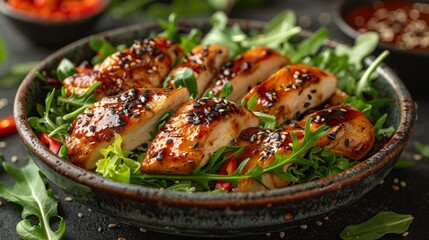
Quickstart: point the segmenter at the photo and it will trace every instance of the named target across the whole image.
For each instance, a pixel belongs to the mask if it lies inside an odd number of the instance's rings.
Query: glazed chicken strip
[[[337,90],[337,80],[335,76],[329,72],[323,71],[318,68],[306,65],[288,65],[269,77],[267,80],[250,90],[243,99],[247,102],[256,94],[257,100],[251,110],[261,112],[275,116],[277,120],[277,125],[281,125],[288,120],[294,119],[300,116],[308,110],[317,106],[329,98]]]
[[[212,89],[215,96],[219,96],[226,82],[230,81],[233,87],[233,92],[228,98],[229,100],[237,102],[252,88],[258,84],[266,80],[271,75],[284,66],[289,63],[289,59],[273,50],[266,47],[256,47],[258,48],[251,49],[238,56],[233,60],[226,63],[221,69],[219,73],[208,86],[208,88]]]
[[[291,145],[292,143],[291,133],[293,132],[301,142],[304,136],[304,128],[308,117],[312,118],[310,126],[312,131],[323,125],[330,127],[327,133],[315,143],[320,147],[327,147],[331,153],[340,154],[354,160],[361,160],[372,148],[375,141],[373,125],[362,112],[348,105],[342,104],[318,111],[311,114],[299,122],[293,125],[288,125],[283,128],[275,130],[255,128],[251,128],[243,131],[237,139],[237,145],[246,147],[243,152],[239,157],[239,161],[250,158],[243,170],[244,174],[257,164],[263,167],[273,163],[275,159],[275,154],[284,155],[289,155],[292,151]],[[263,184],[269,189],[280,188],[288,185],[289,182],[273,174],[264,174],[262,178]],[[245,192],[267,190],[264,186],[252,179],[244,179],[239,182],[236,191]],[[290,165],[286,165],[283,169],[285,172]]]
[[[89,107],[73,121],[71,126],[68,131],[69,137],[66,142],[68,149],[68,157],[70,161],[77,165],[87,169],[91,169],[95,167],[96,161],[102,157],[100,150],[109,146],[112,142],[114,137],[114,133],[120,134],[122,138],[122,147],[123,151],[129,151],[150,140],[150,131],[152,131],[160,118],[171,109],[175,109],[180,105],[189,99],[189,92],[184,88],[175,90],[163,88],[141,88],[137,89],[132,89],[113,97],[105,97],[100,101]]]
[[[94,66],[93,71],[74,75],[67,78],[63,81],[63,86],[66,90],[68,94],[74,93],[81,94],[93,84],[98,81],[102,82],[102,86],[97,91],[97,98],[100,99],[105,96],[111,96],[133,88],[148,87],[161,87],[164,78],[168,75],[177,59],[183,56],[183,50],[179,44],[170,41],[163,37],[157,37],[155,38],[147,38],[136,42],[129,48],[117,52],[109,56],[100,64]]]
[[[177,72],[181,70],[186,67],[191,69],[193,71],[198,87],[198,97],[201,97],[205,90],[207,86],[214,76],[218,73],[220,69],[228,60],[229,52],[228,48],[221,45],[213,44],[214,45],[205,46],[199,45],[194,48],[190,53],[186,55],[182,62],[177,65],[173,69],[170,74],[171,77],[168,82],[168,86],[175,87],[174,81],[175,81]]]
[[[214,99],[203,98],[196,100],[191,100],[181,106],[165,124],[153,140],[150,146],[145,158],[142,163],[141,173],[187,174],[191,174],[198,166],[204,166],[208,160],[219,148],[230,144],[233,140],[237,138],[241,131],[246,128],[258,126],[259,119],[250,111],[232,102],[222,99]]]

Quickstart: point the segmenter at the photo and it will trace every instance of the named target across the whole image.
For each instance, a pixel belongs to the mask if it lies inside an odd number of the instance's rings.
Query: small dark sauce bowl
[[[429,51],[421,50],[411,50],[399,48],[391,44],[380,42],[374,54],[374,55],[378,55],[384,50],[389,50],[390,54],[384,61],[384,62],[391,67],[394,72],[398,74],[412,94],[423,94],[427,84],[427,72],[429,64]],[[347,14],[354,8],[365,5],[370,5],[378,0],[364,0],[360,1],[352,0],[337,0],[334,5],[333,16],[334,21],[344,34],[348,36],[351,40],[355,38],[361,33],[348,24],[346,20]],[[429,0],[417,0],[419,1],[409,0],[411,2],[429,3]]]

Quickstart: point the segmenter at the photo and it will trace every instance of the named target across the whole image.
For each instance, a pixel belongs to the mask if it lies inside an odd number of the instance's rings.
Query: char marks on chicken
[[[68,155],[69,160],[75,164],[87,169],[92,169],[95,165],[96,161],[102,157],[100,150],[109,146],[113,141],[115,132],[122,136],[122,147],[123,151],[129,151],[133,150],[140,145],[150,140],[150,131],[152,131],[160,118],[171,109],[175,109],[189,99],[189,92],[185,89],[178,89],[176,90],[160,88],[135,88],[112,97],[106,97],[89,107],[73,121],[68,131],[69,135],[67,139],[66,144],[69,150]]]
[[[289,63],[289,59],[272,49],[265,47],[258,47],[249,50],[236,57],[231,61],[227,62],[221,69],[218,75],[214,77],[212,81],[207,88],[212,89],[214,95],[218,97],[226,83],[229,82],[233,85],[233,93],[227,98],[232,101],[239,101],[251,88],[264,81],[272,74],[285,65]]]
[[[259,119],[250,111],[240,106],[233,102],[223,99],[214,99],[202,98],[197,100],[191,100],[182,105],[166,123],[153,140],[150,146],[145,158],[142,163],[141,172],[147,173],[186,174],[190,174],[199,166],[204,166],[208,160],[219,148],[230,144],[233,140],[237,138],[241,131],[250,127],[257,127]]]
[[[326,147],[331,152],[335,154],[340,154],[354,160],[361,160],[372,149],[375,140],[373,126],[366,116],[360,111],[346,104],[342,104],[318,111],[311,114],[302,120],[292,125],[287,125],[283,128],[275,129],[277,130],[254,128],[250,128],[243,131],[238,138],[236,145],[246,147],[239,157],[240,162],[250,158],[243,170],[243,174],[249,171],[257,164],[263,167],[275,162],[275,154],[282,156],[292,153],[292,140],[291,133],[295,134],[300,144],[304,137],[304,130],[307,119],[311,117],[310,130],[314,131],[323,125],[330,127],[328,132],[316,142],[316,146],[321,147]],[[284,187],[290,184],[288,180],[283,179],[276,175],[267,173],[262,176],[262,185],[251,178],[240,180],[236,191],[243,192],[248,192],[259,191]],[[290,164],[284,166],[283,171],[286,171]]]
[[[148,38],[141,40],[136,40],[131,47],[117,52],[109,56],[101,63],[95,66],[92,71],[73,75],[67,78],[63,82],[63,86],[66,90],[68,94],[74,93],[81,94],[95,82],[102,82],[102,86],[96,89],[98,100],[105,96],[111,96],[133,88],[150,87],[161,87],[164,78],[168,75],[177,59],[183,56],[183,50],[179,44],[170,41],[163,37],[158,37],[154,38]]]
[[[275,116],[279,125],[283,124],[285,121],[298,118],[308,110],[317,106],[326,100],[336,91],[337,79],[333,74],[308,65],[288,65],[269,77],[269,78],[249,91],[244,98],[247,103],[256,93],[257,100],[251,110],[261,112]]]

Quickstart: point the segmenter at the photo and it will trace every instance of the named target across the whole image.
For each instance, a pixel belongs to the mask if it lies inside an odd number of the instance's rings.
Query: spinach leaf
[[[61,61],[57,68],[56,73],[57,73],[57,77],[61,82],[68,77],[76,73],[78,73],[77,72],[74,65],[69,59],[65,58],[61,60]]]
[[[192,69],[186,67],[177,71],[176,75],[175,76],[174,83],[176,88],[185,87],[186,87],[189,92],[191,98],[195,99],[198,95],[198,89],[197,82],[193,73]]]
[[[30,159],[25,167],[20,168],[16,168],[12,165],[6,162],[2,162],[3,167],[16,181],[15,185],[9,186],[2,182],[0,182],[0,196],[8,201],[13,202],[23,207],[22,216],[23,220],[18,223],[16,229],[17,232],[20,237],[25,240],[34,240],[38,239],[57,240],[61,239],[65,231],[66,226],[64,220],[57,215],[57,209],[58,201],[55,197],[51,189],[46,190],[45,185],[38,168]],[[50,225],[52,217],[60,218],[59,227],[57,231],[52,230]],[[39,221],[39,223],[34,225],[29,218],[34,215]]]
[[[108,41],[104,38],[102,37],[90,36],[89,42],[89,46],[93,51],[97,53],[91,60],[91,65],[95,65],[102,62],[106,57],[126,47],[125,45],[119,45],[115,47]]]
[[[401,234],[407,231],[414,218],[410,215],[404,214],[398,214],[392,211],[385,211],[377,214],[368,220],[360,224],[347,226],[340,234],[341,239],[346,240],[352,239],[369,240],[379,239],[386,234],[391,233]]]
[[[221,94],[220,92],[219,98],[227,98],[233,91],[233,86],[231,82],[229,81],[227,82],[226,82],[221,91]]]

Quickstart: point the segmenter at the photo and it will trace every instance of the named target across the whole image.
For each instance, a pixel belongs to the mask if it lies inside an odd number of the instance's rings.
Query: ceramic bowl
[[[376,52],[378,54],[384,50],[389,50],[391,54],[384,62],[397,73],[402,80],[413,94],[426,94],[425,90],[427,82],[427,68],[429,60],[429,51],[421,50],[407,50],[398,48],[391,44],[379,42]],[[378,0],[364,0],[360,1],[350,0],[336,0],[333,9],[333,17],[334,21],[344,34],[351,39],[356,38],[360,33],[346,22],[346,16],[351,10],[359,6],[366,5],[370,5]],[[429,0],[408,0],[411,2],[429,3]]]
[[[204,236],[228,236],[277,231],[294,226],[305,220],[340,210],[359,199],[378,184],[389,172],[402,151],[413,129],[416,113],[413,100],[405,86],[393,71],[385,64],[378,68],[379,78],[375,81],[377,89],[383,89],[382,93],[393,101],[388,110],[389,114],[388,123],[396,127],[397,131],[389,142],[371,157],[354,167],[335,176],[324,179],[274,190],[249,193],[219,194],[170,192],[157,189],[117,182],[83,169],[61,159],[52,153],[40,142],[28,123],[27,118],[34,114],[36,102],[41,102],[45,97],[40,81],[35,81],[35,72],[44,69],[53,69],[65,57],[78,63],[93,56],[88,46],[88,38],[84,38],[59,50],[41,62],[23,81],[16,95],[14,113],[20,135],[31,157],[49,179],[67,194],[92,209],[108,215],[121,221],[155,231],[174,234]],[[148,23],[119,29],[99,34],[115,44],[123,43],[131,44],[134,39],[146,36],[153,30],[160,30],[156,23]],[[203,20],[186,20],[179,23],[183,30],[196,27],[206,32],[210,27],[209,19]],[[243,29],[262,29],[265,22],[234,19],[229,22],[240,24]],[[334,39],[326,42],[333,48],[339,43]],[[305,39],[311,33],[303,31],[300,36]],[[369,63],[374,58],[367,58]]]
[[[97,21],[105,12],[110,4],[111,0],[101,0],[100,6],[94,11],[80,18],[69,20],[54,21],[35,17],[27,14],[22,13],[13,9],[5,2],[7,0],[0,0],[0,11],[12,25],[31,41],[39,45],[47,47],[57,48],[89,35],[94,28]]]

